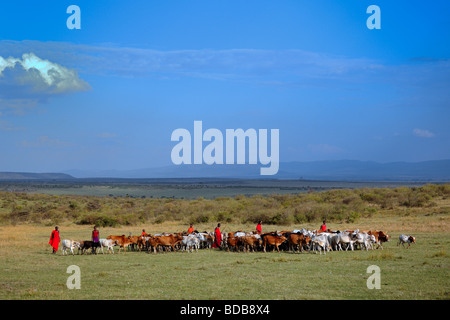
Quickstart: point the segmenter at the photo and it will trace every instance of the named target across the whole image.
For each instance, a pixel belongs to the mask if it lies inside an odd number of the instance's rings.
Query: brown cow
[[[110,235],[106,238],[109,240],[110,239],[115,241],[116,240],[121,240],[123,236],[124,237],[126,236],[124,235],[118,236]]]
[[[269,234],[264,234],[266,235],[262,236],[264,247],[264,252],[266,252],[266,248],[267,244],[274,246],[273,250],[274,252],[275,246],[278,252],[279,252],[279,245],[286,241],[288,237],[275,235]]]
[[[115,236],[111,235],[106,238],[111,240],[115,241],[116,244],[119,245],[119,252],[118,250],[119,254],[122,247],[124,249],[124,253],[126,253],[126,247],[133,243],[129,238],[124,235],[120,236]]]
[[[291,233],[288,238],[289,244],[289,251],[291,251],[291,247],[293,247],[293,253],[295,253],[296,249],[295,251],[294,246],[299,246],[299,251],[301,250],[303,253],[303,247],[306,243],[306,238],[304,235],[304,234]]]
[[[378,243],[377,249],[381,247],[382,251],[383,249],[383,242],[388,242],[390,237],[388,234],[382,231],[368,231],[367,234],[372,235],[374,235],[377,245]]]
[[[128,238],[128,239],[131,243],[131,246],[134,251],[136,249],[134,248],[138,246],[140,236],[131,236],[131,234]]]
[[[262,240],[252,236],[243,236],[245,237],[240,237],[240,239],[239,239],[242,244],[244,248],[244,252],[249,251],[250,248],[254,253],[256,247],[262,243]]]
[[[231,251],[230,250],[230,247],[235,249],[235,251],[239,252],[239,237],[229,236],[227,239],[227,252]]]
[[[214,242],[215,242],[215,238],[214,234],[210,232],[208,233],[206,231],[204,232],[208,234],[205,237],[206,241],[206,247],[210,249],[211,249]]]
[[[153,236],[149,236],[147,239],[147,251],[150,251],[152,247],[155,254],[156,253],[156,249],[158,246],[158,244],[156,240]]]
[[[156,253],[156,250],[158,246],[167,246],[171,247],[174,252],[175,250],[175,245],[179,243],[183,240],[183,238],[182,234],[172,234],[170,235],[157,236],[151,237],[151,240],[153,241],[149,241],[152,246],[154,249],[154,253]]]
[[[146,237],[147,239],[150,235],[148,234],[143,235],[138,237],[137,245],[140,252],[141,252],[142,249],[146,247]]]

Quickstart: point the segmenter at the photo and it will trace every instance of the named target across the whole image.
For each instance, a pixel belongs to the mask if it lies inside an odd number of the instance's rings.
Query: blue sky
[[[170,153],[174,143],[170,141],[171,132],[179,127],[193,130],[193,120],[202,120],[204,128],[280,129],[280,162],[347,159],[380,161],[419,161],[450,158],[450,114],[449,1],[435,1],[432,6],[423,1],[285,1],[59,1],[4,3],[0,12],[0,55],[8,65],[0,75],[0,171],[47,171],[117,169],[137,169],[171,164]],[[26,69],[28,61],[43,61],[59,71],[56,82],[49,84],[34,68]],[[370,30],[366,27],[367,7],[373,3],[381,7],[381,30]],[[66,28],[67,7],[73,3],[81,8],[81,30],[70,30]]]

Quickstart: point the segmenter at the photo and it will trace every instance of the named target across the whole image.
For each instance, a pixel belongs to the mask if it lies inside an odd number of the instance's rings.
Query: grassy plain
[[[6,192],[0,193],[0,299],[241,299],[450,299],[450,293],[450,236],[450,208],[449,185],[431,185],[417,188],[367,188],[351,190],[335,190],[294,195],[278,195],[190,200],[114,198],[110,197],[62,196]],[[327,217],[328,227],[335,230],[354,229],[376,229],[388,232],[392,239],[383,250],[344,252],[331,252],[326,255],[281,253],[274,252],[239,253],[205,249],[195,253],[175,252],[152,254],[141,252],[130,252],[112,255],[78,255],[72,256],[52,255],[48,240],[55,223],[59,224],[62,239],[89,240],[92,228],[86,217],[96,218],[92,222],[101,222],[100,236],[128,234],[139,235],[143,228],[149,233],[186,231],[190,222],[195,222],[194,229],[212,231],[219,221],[223,232],[255,230],[255,219],[264,218],[263,231],[290,230],[302,228],[317,229],[323,217]],[[371,264],[381,267],[381,290],[369,290],[366,285],[369,275],[366,271]],[[69,290],[66,285],[69,275],[66,271],[71,264],[81,268],[81,290]],[[416,235],[417,243],[409,249],[396,246],[399,233]],[[122,222],[109,225],[109,221]]]
[[[450,298],[449,215],[431,215],[362,219],[356,226],[362,228],[375,228],[387,230],[393,238],[383,250],[344,252],[331,252],[326,255],[279,253],[275,252],[241,253],[204,249],[197,253],[175,252],[152,254],[141,252],[130,252],[112,255],[78,255],[72,256],[52,255],[48,240],[51,231],[49,227],[28,225],[4,226],[0,227],[0,299],[232,299],[446,299]],[[185,230],[186,226],[167,223],[155,226],[140,226],[100,229],[101,235],[138,233],[144,228],[149,232]],[[88,239],[91,231],[87,226],[71,225],[61,225],[61,238]],[[366,282],[369,275],[365,272],[371,264],[381,267],[381,290],[367,290]],[[65,272],[70,265],[78,265],[81,270],[81,290],[69,290],[66,286],[67,278],[71,275]],[[400,233],[414,234],[418,242],[408,250],[395,244]],[[241,230],[252,230],[254,225],[225,225],[222,231]],[[295,229],[299,225],[285,226],[264,226],[264,230]],[[337,229],[354,228],[354,224],[329,225]],[[200,230],[211,230],[213,226],[209,224],[195,226]],[[314,225],[303,225],[312,229]]]

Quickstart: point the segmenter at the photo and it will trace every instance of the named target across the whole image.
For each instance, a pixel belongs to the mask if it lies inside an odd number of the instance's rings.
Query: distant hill
[[[369,161],[362,161],[342,160],[340,161],[297,162],[292,162],[283,164],[283,171],[291,175],[297,175],[305,179],[322,179],[341,180],[392,181],[450,181],[450,160],[439,160],[419,162],[401,162],[381,163]]]
[[[17,172],[0,172],[0,180],[71,180],[75,179],[74,177],[68,174],[62,173],[37,173]]]
[[[401,162],[381,163],[369,161],[345,160],[332,161],[294,162],[281,162],[278,174],[273,176],[260,176],[260,165],[182,165],[178,166],[174,165],[165,167],[134,170],[115,170],[93,171],[69,170],[65,172],[77,178],[130,178],[134,179],[141,178],[230,178],[253,179],[293,179],[316,180],[345,181],[450,181],[450,160],[439,160],[419,162]]]

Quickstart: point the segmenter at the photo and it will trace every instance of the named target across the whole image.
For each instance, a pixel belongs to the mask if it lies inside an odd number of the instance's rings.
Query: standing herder
[[[92,241],[96,243],[100,242],[99,241],[99,231],[97,230],[97,226],[94,226],[94,230],[92,232]]]
[[[97,226],[94,226],[94,230],[92,232],[92,241],[94,242],[94,246],[92,248],[92,253],[96,253],[97,246],[99,248],[100,248],[99,237],[99,231],[97,230]]]
[[[261,234],[262,232],[262,226],[261,228],[262,221],[259,221],[258,225],[256,227],[257,234]]]
[[[220,226],[220,222],[215,229],[215,240],[213,244],[213,248],[219,248],[220,250],[222,249],[221,246],[222,238],[221,234],[220,229],[219,229],[221,225]]]
[[[52,254],[56,254],[57,251],[59,246],[60,241],[59,230],[58,225],[57,227],[56,225],[55,230],[52,231],[49,243],[52,246],[53,250]]]

